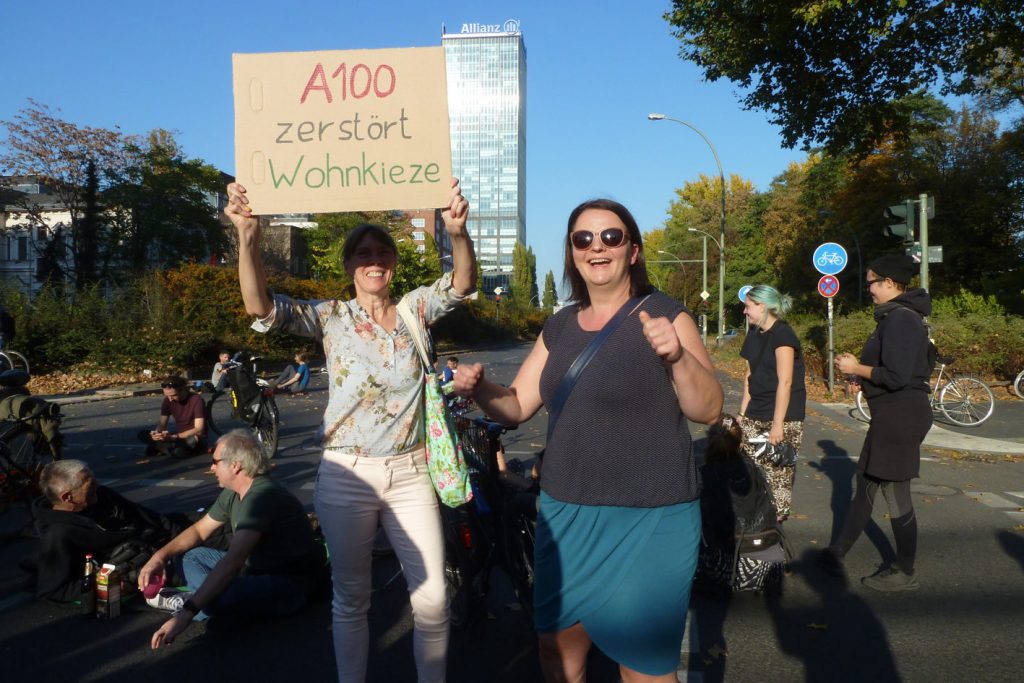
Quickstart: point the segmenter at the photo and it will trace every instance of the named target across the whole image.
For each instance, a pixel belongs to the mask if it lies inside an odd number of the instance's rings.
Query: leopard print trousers
[[[773,422],[747,418],[742,421],[743,445],[744,451],[760,468],[767,479],[779,520],[787,518],[791,510],[793,488],[795,480],[795,466],[777,467],[758,459],[754,454],[761,444],[751,444],[750,439],[770,431]],[[784,441],[790,444],[799,454],[803,436],[803,421],[785,421],[783,425]]]

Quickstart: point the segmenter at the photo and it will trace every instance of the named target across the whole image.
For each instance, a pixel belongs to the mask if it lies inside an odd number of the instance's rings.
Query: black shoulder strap
[[[564,405],[578,378],[598,350],[624,320],[640,306],[648,297],[643,298],[633,297],[628,300],[605,325],[598,334],[578,356],[562,379],[556,391],[552,404],[548,406],[548,438],[550,438]]]

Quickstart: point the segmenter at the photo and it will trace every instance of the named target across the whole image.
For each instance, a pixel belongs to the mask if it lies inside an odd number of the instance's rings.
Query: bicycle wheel
[[[263,448],[268,459],[273,458],[277,450],[279,438],[279,412],[275,401],[272,396],[266,395],[260,398],[252,424],[253,431],[257,439]]]
[[[1013,385],[1013,389],[1017,396],[1024,399],[1024,370],[1022,370],[1016,377]]]
[[[856,397],[856,405],[858,410],[865,421],[870,423],[871,419],[870,410],[867,399],[863,395],[863,391],[858,391]]]
[[[964,376],[955,376],[941,389],[938,406],[948,420],[954,424],[967,427],[980,425],[991,416],[994,410],[994,396],[987,384],[976,378]]]
[[[30,374],[29,364],[26,358],[18,352],[10,350],[5,350],[1,352],[5,355],[8,367],[3,369],[9,369],[22,370],[27,373]]]
[[[237,429],[251,429],[251,421],[236,415],[233,407],[229,391],[214,393],[206,404],[206,416],[208,433],[216,437]]]
[[[505,556],[507,563],[507,570],[516,596],[523,610],[532,618],[533,614],[534,558],[536,514],[536,496],[521,493],[507,504],[503,516],[506,528],[505,549]]]

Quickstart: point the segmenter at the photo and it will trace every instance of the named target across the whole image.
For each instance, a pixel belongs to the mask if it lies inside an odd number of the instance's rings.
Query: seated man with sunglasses
[[[150,456],[157,454],[169,455],[175,458],[185,458],[195,455],[207,453],[205,414],[205,406],[201,397],[188,391],[187,381],[177,375],[170,375],[161,384],[164,398],[160,411],[160,416],[156,429],[152,431],[143,430],[138,435],[140,440],[147,445],[146,454]],[[173,418],[175,431],[168,431],[169,421]]]
[[[309,596],[330,583],[324,544],[318,543],[302,503],[289,491],[268,475],[269,461],[253,435],[245,429],[230,431],[218,440],[212,461],[212,470],[223,490],[204,516],[157,551],[140,571],[138,580],[140,591],[150,584],[161,585],[173,562],[180,556],[189,593],[165,588],[148,604],[175,612],[151,637],[152,649],[172,642],[193,621],[215,616],[279,616],[295,612],[305,604]],[[232,536],[227,552],[200,546],[224,525],[230,525]]]

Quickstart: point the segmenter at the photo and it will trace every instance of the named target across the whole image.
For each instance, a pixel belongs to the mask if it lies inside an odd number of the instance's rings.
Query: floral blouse
[[[396,314],[396,329],[389,333],[376,323],[356,300],[298,300],[282,295],[274,295],[274,311],[253,323],[252,328],[260,332],[277,329],[323,341],[329,377],[329,395],[327,407],[317,435],[323,446],[362,456],[384,457],[407,451],[423,442],[423,368],[412,337],[401,317]],[[428,287],[420,287],[404,296],[412,311],[418,311],[422,302],[425,320],[430,324],[450,311],[465,298],[452,289],[450,271]]]

